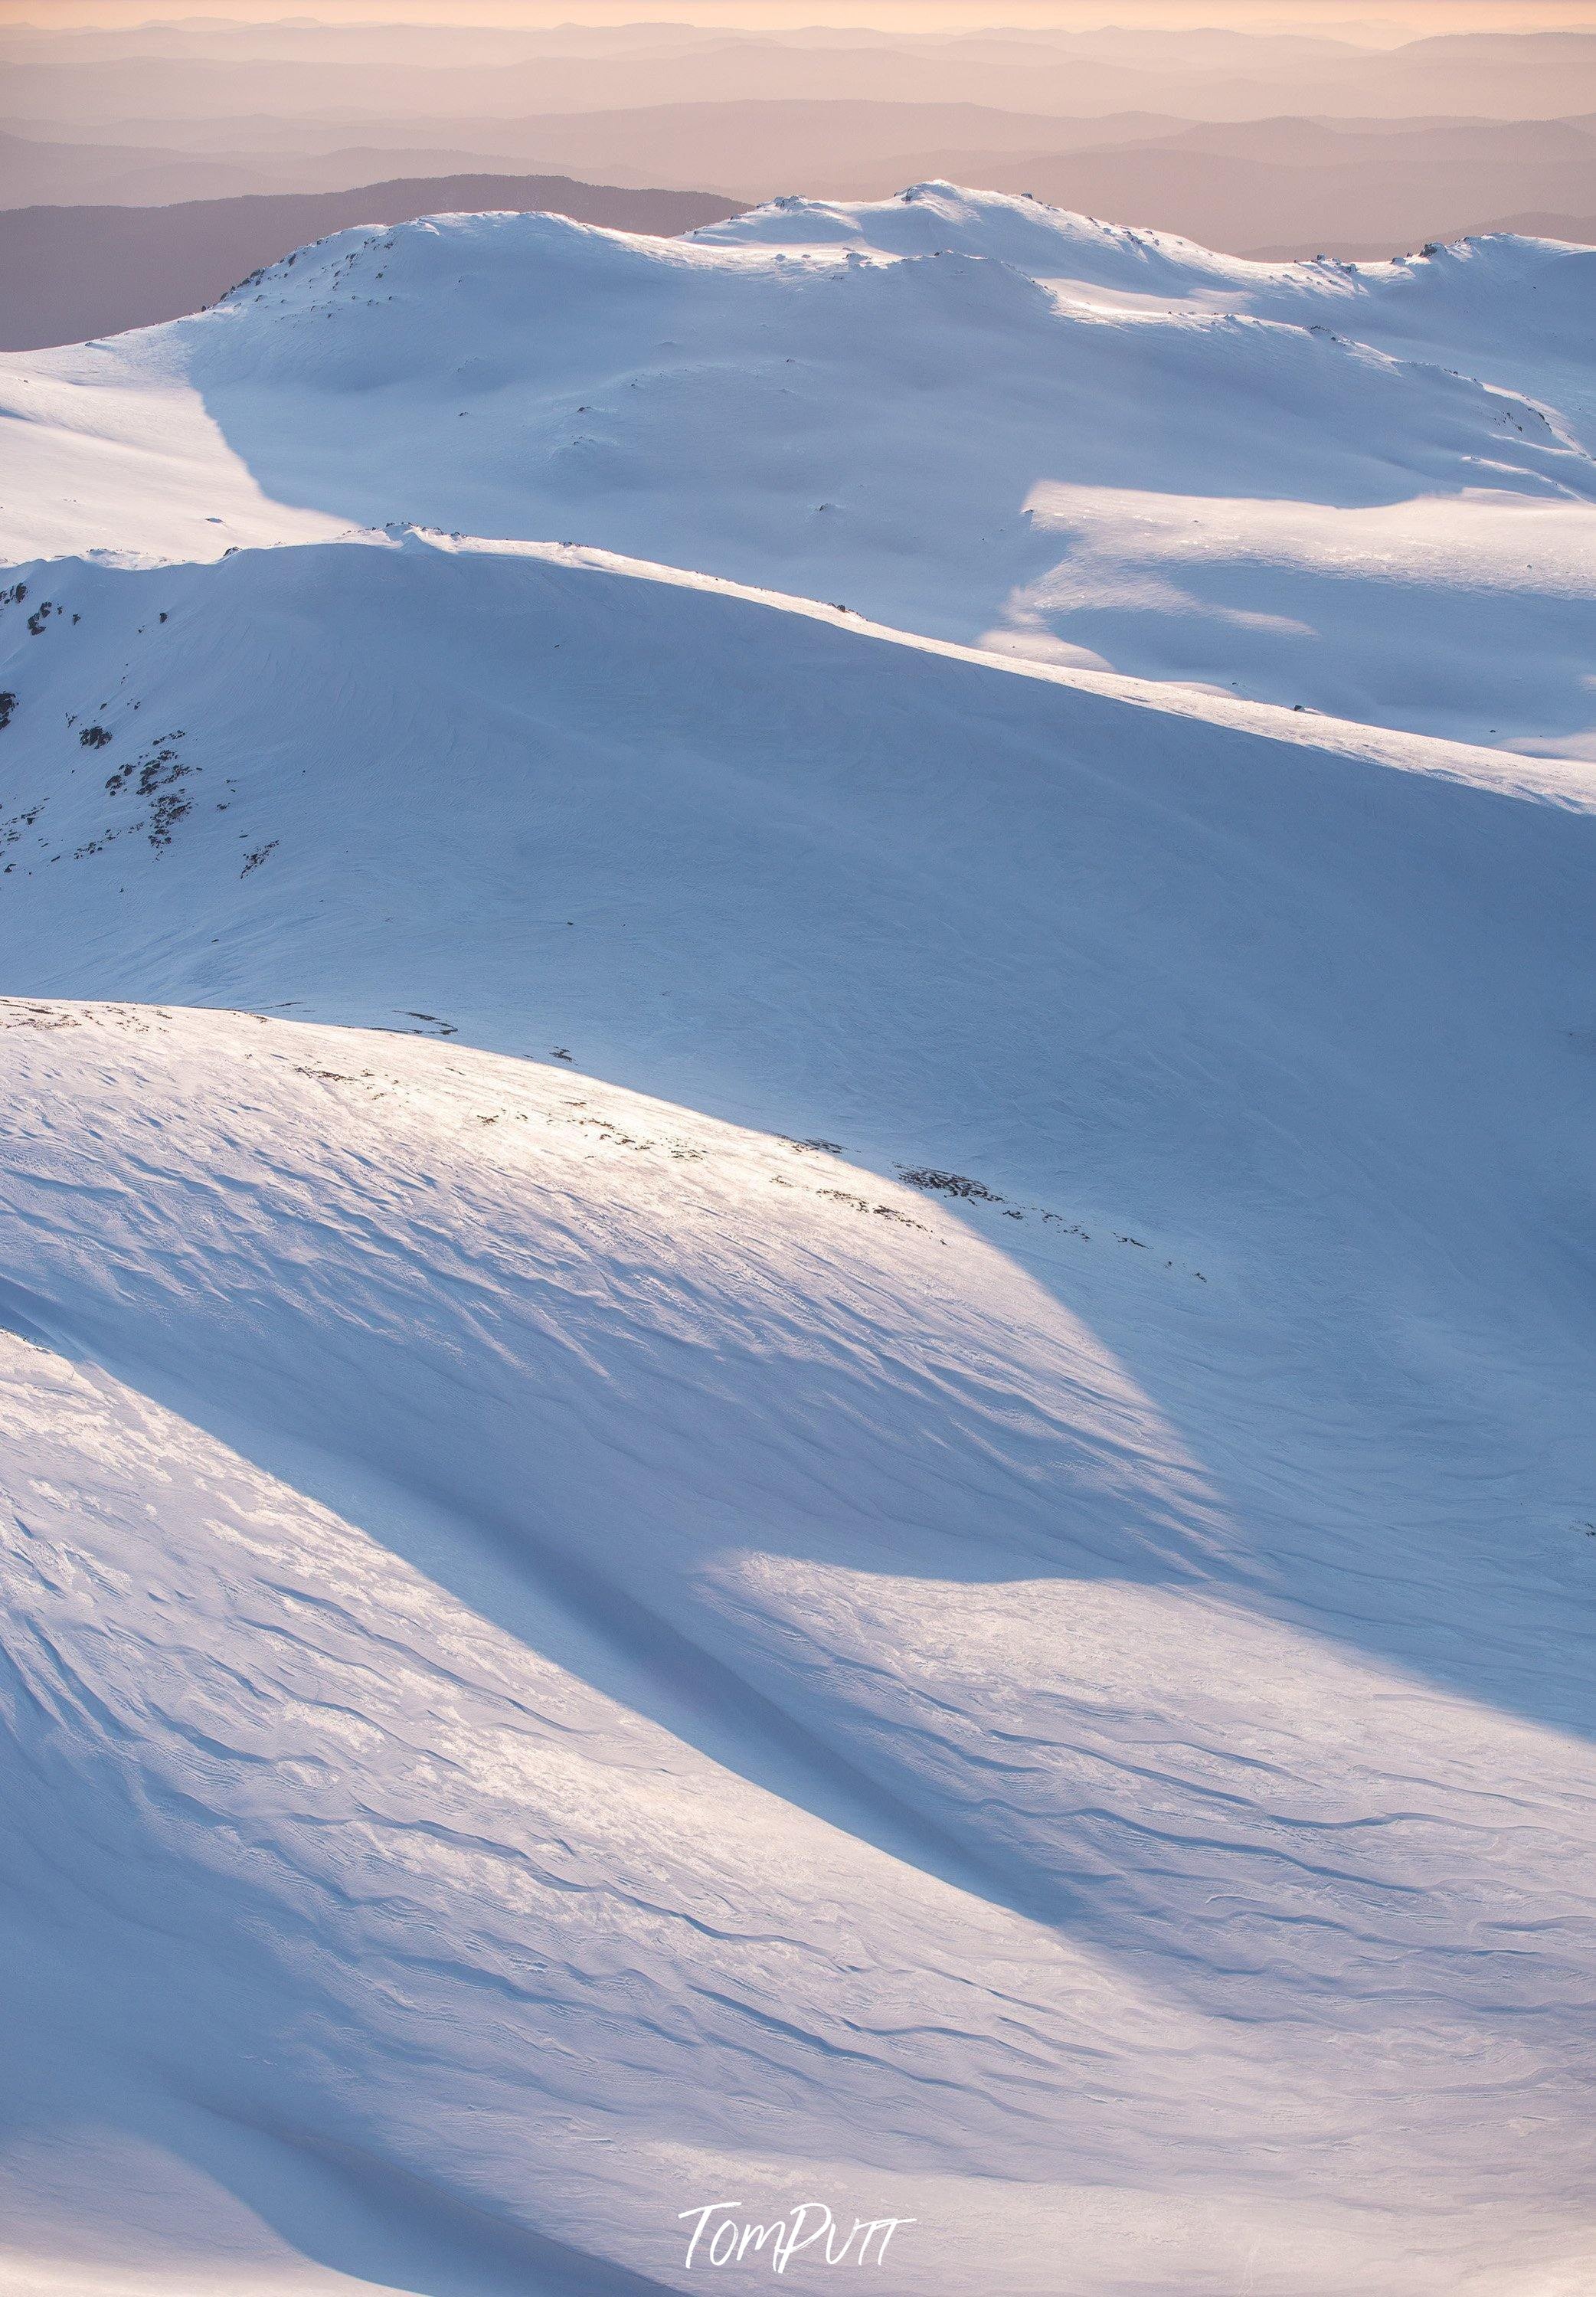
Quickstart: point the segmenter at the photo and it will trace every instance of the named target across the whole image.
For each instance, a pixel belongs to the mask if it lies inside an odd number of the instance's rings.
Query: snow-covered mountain
[[[1596,251],[1510,239],[1386,265],[1254,265],[1001,197],[927,187],[898,202],[846,210],[788,202],[676,243],[652,243],[533,215],[454,218],[335,235],[251,282],[212,313],[77,350],[0,358],[0,408],[13,417],[0,505],[16,557],[103,547],[193,556],[399,521],[497,538],[573,540],[827,600],[926,633],[1545,754],[1596,753],[1589,635],[1596,608],[1596,399],[1592,387]]]
[[[1588,481],[1573,251],[1516,243],[1378,267],[1259,268],[1009,202],[936,190],[876,209],[782,208],[656,249],[535,218],[456,218],[328,243],[196,320],[12,367],[0,499],[20,556],[0,605],[0,1955],[14,1986],[0,2114],[0,2286],[35,2297],[248,2297],[377,2288],[488,2297],[761,2286],[771,2252],[687,2262],[692,2224],[903,2220],[862,2270],[809,2247],[785,2278],[865,2277],[886,2297],[1575,2296],[1591,2276],[1591,1594],[1596,769],[1579,753]],[[1286,639],[1254,626],[1293,566],[1327,611],[1300,663],[1370,705],[1363,722],[1270,699]],[[1098,669],[1060,590],[1119,553],[1189,604],[1120,605]],[[1479,573],[1508,531],[1567,553],[1564,593]],[[1236,539],[1225,567],[1174,541],[1172,502]],[[568,453],[554,411],[580,391],[604,452]],[[1181,627],[1215,649],[1216,678],[1158,655]],[[1030,519],[980,521],[1025,471]],[[1386,572],[1346,571],[1382,516]]]

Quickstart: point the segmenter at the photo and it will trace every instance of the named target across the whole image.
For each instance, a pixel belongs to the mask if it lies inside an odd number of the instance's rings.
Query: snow
[[[223,1016],[29,1002],[8,1009],[9,1500],[20,1523],[5,1607],[28,1918],[70,1964],[70,2001],[32,1997],[19,2064],[93,2064],[118,2111],[273,2221],[276,2151],[341,2166],[367,2211],[396,2178],[440,2222],[468,2197],[513,2259],[518,2227],[674,2285],[673,2211],[706,2197],[819,2183],[936,2227],[881,2286],[1047,2288],[1074,2187],[1101,2188],[1112,2219],[1101,2285],[1156,2287],[1227,2287],[1249,2255],[1287,2286],[1455,2287],[1459,2261],[1536,2254],[1584,2145],[1574,2003],[1588,1969],[1576,1849],[1587,1779],[1576,1736],[1512,1711],[1511,1667],[1544,1651],[1569,1542],[1507,1561],[1490,1511],[1404,1492],[1408,1519],[1362,1529],[1322,1490],[1311,1524],[1233,1495],[1187,1445],[1197,1361],[1247,1353],[1246,1315],[1163,1270],[1079,1277],[898,1183],[562,1072],[434,1044]],[[1378,1442],[1428,1404],[1430,1459],[1460,1467],[1458,1413],[1409,1371],[1399,1397],[1352,1406],[1337,1449]],[[1457,2159],[1459,2087],[1492,2120],[1533,2079],[1536,2136]],[[1233,1407],[1277,1478],[1305,1464],[1285,1392]],[[348,2268],[359,2234],[307,2196],[275,2204],[315,2257]],[[1101,1336],[1139,1317],[1164,1326],[1163,1411]],[[1496,1616],[1489,1646],[1458,1653],[1433,1612],[1438,1551],[1457,1614]],[[1408,1604],[1427,1669],[1370,1649],[1371,1590],[1384,1612]],[[217,2089],[262,2159],[188,2125]],[[467,2241],[455,2267],[508,2288]],[[1403,2227],[1385,2256],[1370,2211]]]
[[[1045,283],[1074,307],[1122,314],[1238,313],[1311,327],[1328,322],[1357,341],[1396,355],[1460,366],[1506,390],[1531,390],[1589,419],[1596,411],[1591,370],[1592,283],[1596,281],[1596,250],[1504,234],[1490,235],[1385,261],[1314,260],[1267,263],[1216,253],[1174,235],[1109,224],[1013,196],[927,183],[876,203],[779,201],[694,233],[694,244],[779,246],[819,254],[843,249],[901,258],[958,252],[997,261]]]
[[[1505,393],[1279,316],[1197,307],[1199,292],[1400,297],[1423,267],[1249,267],[1007,201],[934,188],[880,209],[778,208],[663,248],[519,217],[344,236],[195,321],[23,364],[0,498],[28,545],[0,612],[0,1522],[7,2079],[0,2105],[0,2283],[29,2297],[321,2297],[358,2289],[574,2297],[697,2286],[682,2211],[903,2219],[871,2282],[886,2297],[1573,2296],[1591,2280],[1592,1306],[1589,1197],[1596,785],[1576,707],[1588,467],[1560,411],[1479,446]],[[605,483],[561,473],[537,424],[600,375],[638,402]],[[1021,476],[1038,553],[1022,605],[968,544],[999,480]],[[844,467],[881,488],[875,535],[794,543],[792,504]],[[1563,259],[1523,243],[1424,304],[1422,325],[1485,328],[1493,282]],[[1280,705],[1267,665],[1314,679],[1339,716]],[[1078,296],[1184,294],[1190,309],[1068,306]],[[1551,367],[1564,320],[1499,352]],[[346,301],[373,263],[394,306]]]
[[[95,346],[3,358],[0,506],[16,560],[98,548],[183,558],[399,522],[505,539],[562,539],[851,606],[877,620],[961,643],[1003,646],[1534,753],[1596,753],[1596,713],[1585,636],[1596,608],[1596,403],[1590,399],[1593,256],[1532,241],[1491,241],[1401,265],[1255,265],[1006,198],[935,188],[849,210],[786,202],[675,243],[638,240],[543,216],[455,217],[337,235],[275,268],[212,312]]]

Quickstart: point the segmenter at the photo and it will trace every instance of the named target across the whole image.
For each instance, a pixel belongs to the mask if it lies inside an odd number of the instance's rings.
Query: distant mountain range
[[[118,124],[127,141],[49,140],[45,129],[0,136],[0,206],[86,202],[139,205],[254,193],[342,189],[391,177],[473,172],[562,172],[606,183],[712,189],[754,200],[806,186],[835,197],[894,179],[904,153],[936,151],[1014,154],[1156,141],[1184,132],[1191,123],[1165,112],[1123,112],[1106,119],[1072,119],[975,103],[786,100],[762,102],[692,101],[514,118],[385,116],[379,124],[358,116],[325,113],[314,122],[264,114]]]
[[[390,37],[382,29],[302,25],[218,27],[209,39],[187,39],[177,27],[144,27],[124,34],[0,34],[0,56],[12,117],[51,132],[54,122],[210,121],[238,111],[241,90],[258,111],[308,120],[340,112],[367,121],[473,115],[500,119],[695,101],[849,100],[925,103],[971,103],[1078,119],[1142,109],[1211,120],[1266,118],[1299,109],[1309,92],[1316,114],[1362,119],[1446,115],[1533,119],[1596,108],[1596,33],[1583,29],[1447,35],[1378,47],[1336,38],[1163,32],[994,31],[950,37],[815,32],[806,36],[670,26],[637,28],[642,37],[591,31],[573,41],[530,30],[486,34],[467,46],[458,31]]]
[[[729,207],[791,193],[851,199],[885,196],[915,181],[948,179],[1032,193],[1054,205],[1183,235],[1240,254],[1388,254],[1500,226],[1504,218],[1556,218],[1559,235],[1585,236],[1596,210],[1596,112],[1549,119],[1273,118],[1209,123],[1146,111],[1080,120],[972,103],[787,101],[763,103],[696,102],[507,119],[387,119],[373,143],[370,121],[330,116],[319,125],[258,117],[206,125],[207,147],[184,144],[195,130],[168,122],[170,144],[48,144],[17,136],[0,139],[0,210],[48,203],[140,206],[279,193],[323,194],[423,177],[564,176],[596,185],[715,194]],[[439,191],[425,204],[446,207],[464,195]],[[161,317],[180,307],[167,298],[145,313]]]
[[[278,260],[296,248],[353,224],[404,222],[433,212],[537,210],[618,229],[669,236],[740,212],[732,202],[689,192],[609,187],[555,177],[473,175],[392,180],[349,191],[194,202],[159,207],[39,206],[0,213],[0,349],[23,350],[75,342],[169,319],[212,302],[247,273]]]

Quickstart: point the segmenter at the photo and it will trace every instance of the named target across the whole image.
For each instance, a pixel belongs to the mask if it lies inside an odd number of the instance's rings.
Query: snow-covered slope
[[[46,992],[314,1009],[317,1017],[398,1026],[419,1006],[475,1041],[544,1058],[562,1046],[590,1070],[732,1116],[938,1164],[967,1157],[1029,1188],[1177,1170],[1190,1142],[1192,1076],[1213,1077],[1215,1159],[1273,1162],[1273,1142],[1248,1113],[1287,1093],[1279,1116],[1308,1156],[1334,1135],[1340,1070],[1375,1029],[1425,1138],[1392,1140],[1392,1187],[1405,1166],[1421,1221],[1439,1179],[1480,1148],[1493,1102],[1524,1089],[1485,1064],[1549,1057],[1549,1077],[1576,1089],[1563,1033],[1584,1025],[1583,862],[1596,776],[1582,764],[1528,762],[1203,697],[1172,716],[1156,687],[958,653],[827,609],[554,547],[469,545],[417,534],[235,556],[216,566],[29,568],[23,599],[0,609],[0,681],[10,692],[0,934],[11,976]],[[1150,1099],[1125,1097],[1112,1048],[1140,1036]],[[1525,995],[1551,1002],[1531,1032],[1506,1020]],[[785,1021],[808,998],[828,1017],[811,1030]],[[1517,940],[1533,918],[1535,963],[1526,974]]]
[[[8,368],[0,512],[17,558],[0,598],[0,2286],[8,2297],[605,2297],[764,2283],[770,2249],[688,2262],[692,2222],[903,2221],[862,2267],[802,2252],[784,2278],[926,2297],[1580,2297],[1592,2282],[1592,1709],[1596,770],[1589,746],[1592,464],[1545,379],[1584,356],[1562,251],[1515,243],[1384,268],[1262,267],[935,185],[876,209],[769,209],[700,243],[653,247],[534,218],[465,218],[329,242],[199,319]]]
[[[1575,2039],[1592,1909],[1574,1850],[1584,1819],[1592,1313],[1580,1158],[1592,1109],[1586,944],[1596,855],[1589,775],[1425,742],[959,654],[820,609],[578,554],[408,536],[239,555],[218,565],[39,568],[0,621],[5,729],[4,1035],[10,1676],[16,1963],[43,1972],[21,2023],[19,2118],[61,2117],[69,2235],[25,2213],[18,2256],[94,2248],[71,2147],[100,2146],[105,2200],[151,2179],[149,2249],[235,2245],[263,2288],[279,2251],[383,2281],[399,2194],[426,2291],[687,2286],[675,2212],[720,2197],[911,2217],[877,2286],[1053,2294],[1062,2243],[1085,2290],[1510,2291],[1583,2271],[1571,2164],[1591,2124]]]
[[[1293,1425],[1234,1387],[1275,1503],[1256,1513],[1219,1477],[1190,1387],[1151,1395],[1103,1335],[1116,1309],[1189,1362],[1238,1351],[1225,1276],[1073,1262],[838,1161],[559,1073],[439,1046],[234,1017],[25,1000],[4,1007],[7,1233],[5,1687],[11,1733],[6,1966],[30,1973],[8,2058],[7,2111],[54,2133],[13,2217],[7,2288],[29,2289],[28,2252],[167,2263],[152,2287],[267,2287],[285,2252],[407,2289],[575,2292],[691,2286],[678,2212],[713,2200],[910,2219],[872,2284],[906,2297],[973,2289],[1053,2295],[1061,2248],[1080,2290],[1456,2291],[1578,2286],[1577,2190],[1592,2127],[1576,2006],[1590,1980],[1584,1756],[1577,1737],[1512,1711],[1511,1665],[1540,1658],[1587,1560],[1573,1526],[1521,1528],[1383,1476],[1378,1527],[1279,1488]],[[1435,1667],[1373,1651],[1368,1618],[1430,1614],[1437,1582],[1492,1634],[1471,1650],[1431,1619]],[[1407,1378],[1408,1472],[1459,1470],[1455,1403],[1415,1436]],[[1342,1444],[1384,1440],[1379,1400],[1343,1400]],[[37,2227],[41,2182],[72,2223]]]
[[[1003,262],[1086,308],[1156,312],[1236,312],[1309,327],[1323,325],[1394,354],[1460,366],[1508,391],[1526,391],[1575,411],[1587,451],[1596,445],[1596,383],[1592,379],[1596,249],[1502,234],[1439,245],[1391,261],[1262,263],[1214,252],[1173,235],[1108,224],[1029,200],[933,183],[914,186],[893,200],[850,204],[789,199],[695,232],[695,243],[920,257],[954,251]]]
[[[1596,597],[1596,465],[1563,383],[1591,358],[1590,256],[1518,241],[1398,267],[1261,267],[1065,217],[1021,200],[929,187],[900,202],[843,210],[787,203],[676,243],[634,240],[539,216],[452,218],[333,237],[261,276],[213,312],[101,345],[0,359],[0,508],[15,558],[97,547],[188,557],[399,520],[506,538],[570,539],[846,605],[901,627],[1532,752],[1587,753],[1596,743],[1588,638]]]

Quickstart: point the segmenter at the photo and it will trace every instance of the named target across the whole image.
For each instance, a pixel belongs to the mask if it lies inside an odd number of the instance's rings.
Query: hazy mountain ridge
[[[909,181],[939,177],[1034,193],[1052,203],[1187,235],[1235,251],[1391,253],[1490,226],[1501,216],[1533,212],[1579,217],[1596,211],[1596,138],[1590,116],[1534,121],[1271,118],[1207,124],[1139,111],[1082,120],[980,104],[793,101],[680,103],[507,119],[333,120],[314,130],[262,119],[227,122],[230,149],[178,148],[177,122],[168,148],[57,146],[17,136],[0,141],[0,205],[152,202],[261,192],[331,191],[432,174],[560,172],[603,184],[671,186],[745,203],[794,191],[845,198],[880,197]]]
[[[1197,37],[1051,35],[874,37],[840,41],[683,28],[670,37],[539,45],[534,37],[499,40],[473,61],[451,36],[433,38],[424,58],[356,37],[341,44],[301,37],[295,47],[245,37],[210,55],[153,49],[147,38],[101,57],[90,43],[70,62],[53,44],[11,46],[10,99],[18,120],[108,119],[134,113],[211,116],[227,111],[241,73],[263,110],[343,109],[371,115],[477,111],[489,117],[694,100],[741,101],[792,97],[975,102],[1078,116],[1138,109],[1219,119],[1264,116],[1299,107],[1304,73],[1312,71],[1316,111],[1362,116],[1475,113],[1500,119],[1551,117],[1596,107],[1596,35],[1587,31],[1447,34],[1379,49],[1243,34],[1217,43]]]
[[[275,263],[302,244],[357,223],[386,225],[442,210],[536,210],[627,231],[673,235],[738,211],[733,203],[689,191],[612,188],[546,176],[503,177],[477,174],[374,183],[349,191],[191,203],[163,209],[37,207],[0,215],[0,348],[23,349],[71,342],[174,318],[218,300],[246,273]]]

